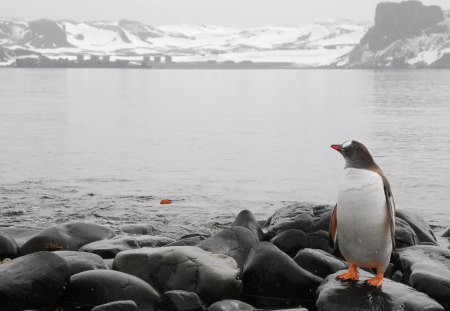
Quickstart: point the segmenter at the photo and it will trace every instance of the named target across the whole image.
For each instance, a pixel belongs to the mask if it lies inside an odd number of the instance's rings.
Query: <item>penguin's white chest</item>
[[[338,195],[337,206],[337,234],[339,247],[343,256],[349,261],[363,267],[376,267],[373,265],[378,265],[385,266],[389,263],[389,259],[392,248],[388,218],[389,217],[384,190],[383,182],[381,176],[373,171],[362,169],[346,168],[342,177]]]

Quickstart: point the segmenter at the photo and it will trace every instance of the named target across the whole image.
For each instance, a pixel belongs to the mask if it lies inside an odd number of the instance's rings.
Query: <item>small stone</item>
[[[233,224],[233,226],[241,226],[246,228],[253,232],[256,237],[257,237],[259,241],[263,241],[264,239],[264,235],[261,226],[256,219],[251,211],[247,210],[242,210],[237,216]]]
[[[193,292],[189,292],[180,290],[171,290],[173,291],[168,291],[163,294],[161,300],[158,304],[158,309],[166,311],[201,311],[205,310],[205,306],[197,294]]]
[[[101,305],[95,307],[90,311],[139,311],[138,307],[134,301],[130,300],[124,300],[122,301],[117,301]]]
[[[301,250],[300,250],[294,258],[294,260],[299,266],[308,271],[322,278],[323,278],[337,271],[347,268],[347,264],[343,261],[336,257],[320,249],[314,249],[306,248]]]
[[[296,255],[298,251],[308,246],[309,242],[310,242],[308,237],[306,233],[301,230],[295,229],[291,229],[284,231],[273,238],[269,241],[276,246],[282,251],[292,257]]]
[[[224,300],[216,302],[209,307],[207,311],[241,311],[250,310],[254,310],[256,309],[252,306],[248,304],[238,300]]]
[[[93,242],[85,245],[81,247],[79,251],[93,253],[98,255],[104,258],[114,258],[118,252],[126,250],[142,248],[141,247],[135,237],[119,237],[119,238],[103,240]]]

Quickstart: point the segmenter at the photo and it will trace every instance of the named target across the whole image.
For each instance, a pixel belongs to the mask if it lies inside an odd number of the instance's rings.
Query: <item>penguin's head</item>
[[[331,148],[341,153],[346,161],[346,167],[361,168],[368,168],[376,165],[370,153],[366,147],[361,143],[357,141],[351,140],[347,141],[340,145],[337,144],[331,145]]]

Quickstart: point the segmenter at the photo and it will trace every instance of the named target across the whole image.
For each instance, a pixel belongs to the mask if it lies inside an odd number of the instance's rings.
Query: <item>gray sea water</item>
[[[278,208],[298,200],[334,204],[344,161],[329,145],[352,139],[364,142],[390,180],[398,208],[413,209],[439,230],[450,224],[450,70],[411,70],[395,71],[349,70],[136,70],[104,69],[0,69],[0,203],[1,223],[34,225],[42,227],[71,220],[84,220],[117,226],[122,223],[145,222],[180,231],[200,231],[207,227],[219,227],[230,222],[239,210],[250,209],[260,219],[265,219]],[[159,205],[162,198],[175,200],[172,205]]]

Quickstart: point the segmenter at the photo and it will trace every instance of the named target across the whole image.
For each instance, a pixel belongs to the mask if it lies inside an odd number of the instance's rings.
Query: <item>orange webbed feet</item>
[[[344,281],[358,281],[359,279],[359,274],[358,269],[356,265],[351,265],[348,271],[344,273],[337,276],[336,279],[338,279]]]
[[[371,286],[379,288],[382,286],[383,281],[384,277],[384,273],[382,272],[377,272],[376,276],[365,281],[364,283]]]

